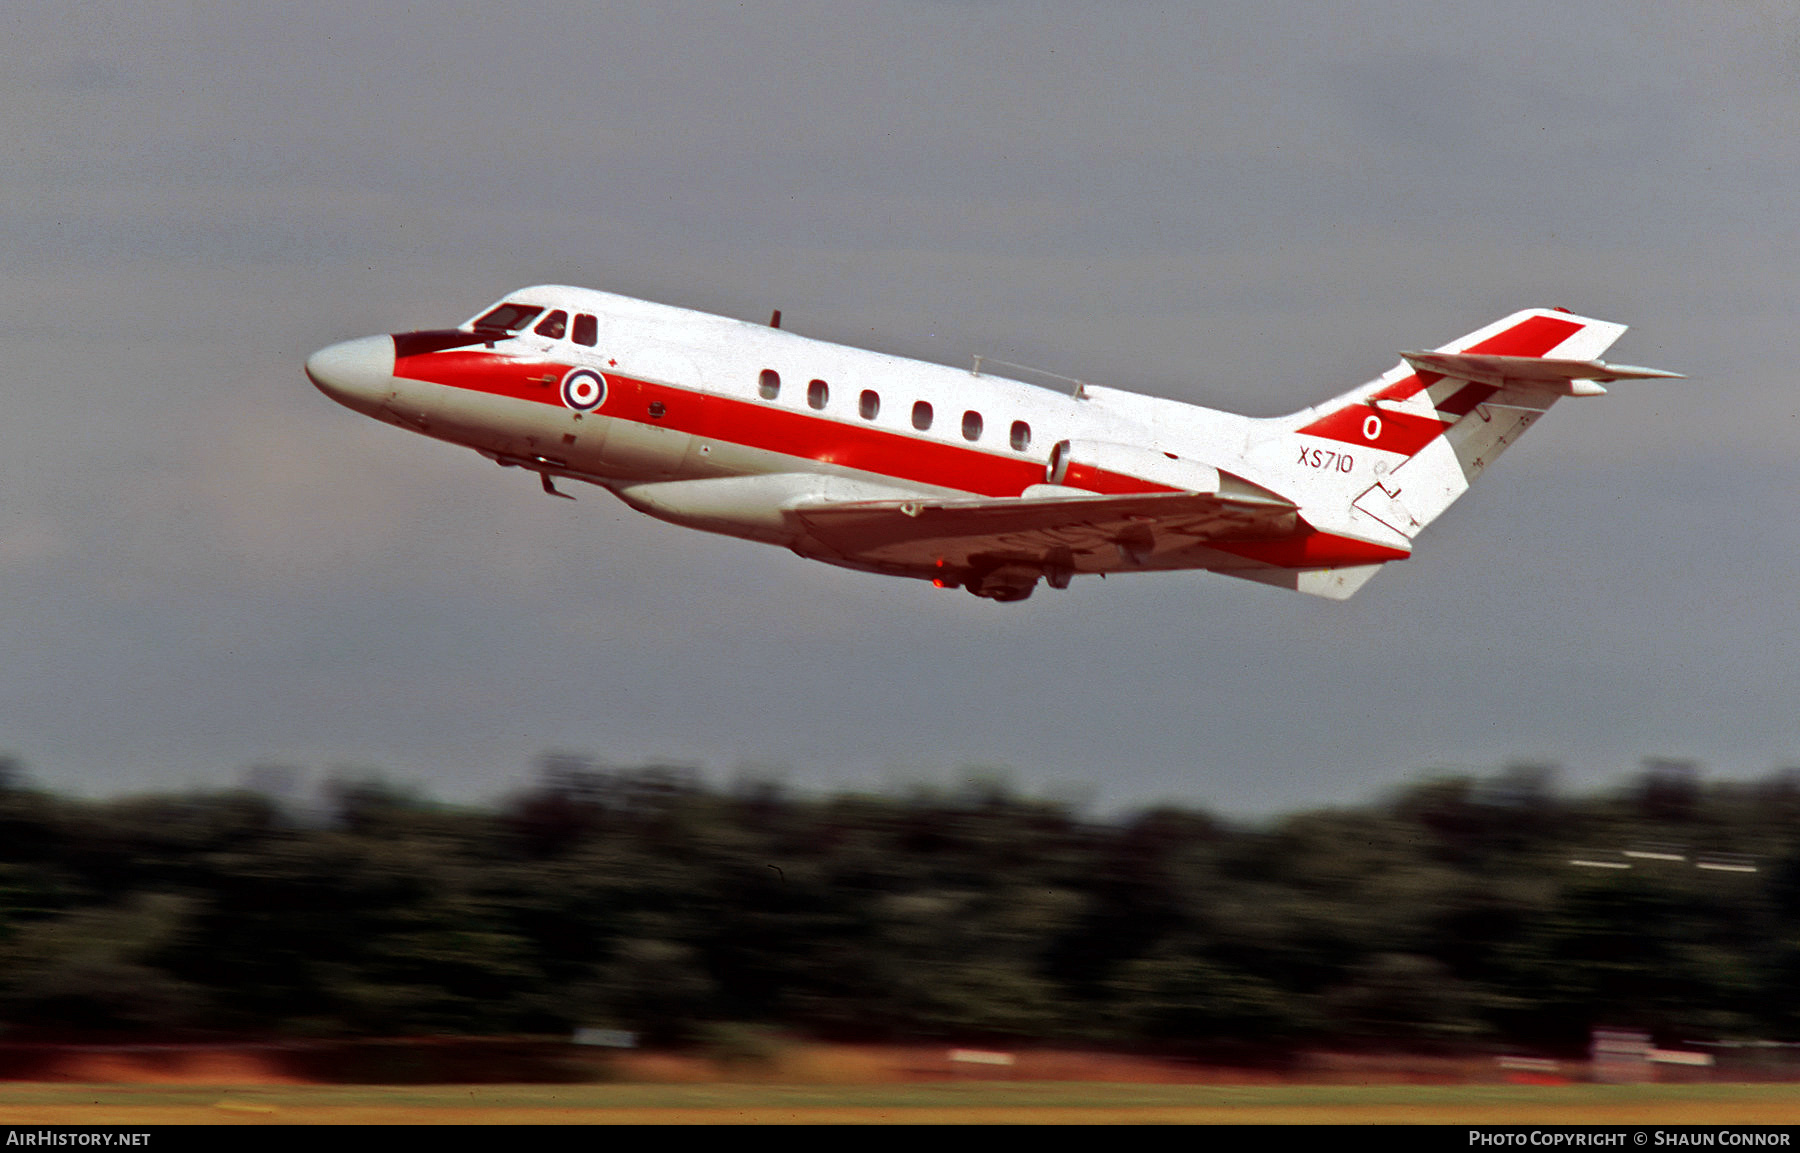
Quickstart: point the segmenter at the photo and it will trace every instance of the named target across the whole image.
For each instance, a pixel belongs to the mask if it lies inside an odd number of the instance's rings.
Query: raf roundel
[[[588,412],[600,407],[606,395],[606,382],[602,375],[590,369],[574,369],[565,375],[561,383],[561,397],[567,407],[578,412]]]

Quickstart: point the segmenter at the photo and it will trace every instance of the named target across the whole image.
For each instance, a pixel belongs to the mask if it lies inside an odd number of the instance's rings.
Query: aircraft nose
[[[395,359],[395,347],[391,335],[377,335],[341,342],[317,351],[306,360],[305,369],[308,378],[326,395],[352,409],[374,415],[391,391]]]

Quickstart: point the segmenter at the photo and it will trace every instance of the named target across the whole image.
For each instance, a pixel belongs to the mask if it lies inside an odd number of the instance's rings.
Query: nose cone
[[[346,407],[374,416],[391,391],[395,359],[395,347],[391,335],[377,335],[338,343],[316,352],[306,360],[305,369],[307,376],[323,392]]]

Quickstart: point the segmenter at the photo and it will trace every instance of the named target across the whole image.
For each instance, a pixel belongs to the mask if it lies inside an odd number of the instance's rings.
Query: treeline
[[[1171,807],[1106,821],[992,787],[952,795],[796,797],[771,786],[717,790],[673,769],[605,770],[563,757],[530,790],[488,810],[441,806],[375,782],[336,784],[318,810],[248,791],[92,801],[60,797],[0,776],[0,1025],[16,1036],[72,1031],[261,1035],[555,1034],[586,1026],[633,1030],[650,1043],[681,1043],[722,1027],[761,1025],[830,1038],[1126,1046],[1170,1051],[1267,1050],[1321,1044],[1442,1049],[1509,1045],[1578,1052],[1595,1024],[1646,1029],[1662,1041],[1800,1038],[1800,778],[1703,786],[1690,766],[1658,765],[1612,795],[1560,796],[1540,769],[1430,781],[1364,807],[1307,812],[1251,828]]]

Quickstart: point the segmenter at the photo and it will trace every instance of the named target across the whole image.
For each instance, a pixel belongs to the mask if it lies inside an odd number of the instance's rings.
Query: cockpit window
[[[535,328],[534,332],[552,339],[560,339],[566,334],[568,317],[566,312],[562,310],[555,310],[548,314]]]
[[[572,335],[572,339],[575,343],[591,347],[597,343],[597,318],[589,314],[577,314],[574,319]]]
[[[506,303],[483,315],[474,322],[473,327],[480,330],[515,332],[520,330],[535,317],[543,311],[541,307],[515,303]]]

